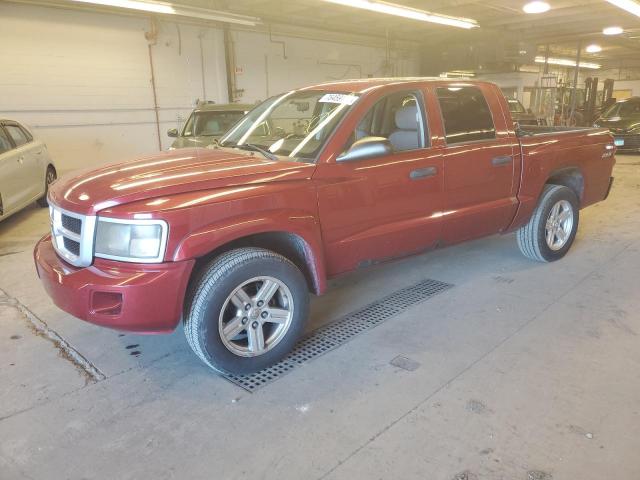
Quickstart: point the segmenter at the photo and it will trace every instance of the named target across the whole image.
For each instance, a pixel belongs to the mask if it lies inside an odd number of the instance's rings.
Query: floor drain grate
[[[312,332],[298,343],[291,353],[277,364],[253,374],[245,375],[224,375],[225,378],[248,391],[252,392],[281,377],[296,367],[305,363],[349,341],[354,337],[396,315],[416,304],[424,301],[454,285],[435,280],[426,279],[415,285],[410,286],[393,293],[388,296],[366,306]]]

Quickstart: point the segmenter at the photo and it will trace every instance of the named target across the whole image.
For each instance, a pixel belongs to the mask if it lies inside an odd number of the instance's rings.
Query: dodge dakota
[[[302,334],[309,309],[309,294],[323,294],[330,277],[372,264],[494,234],[515,232],[520,251],[530,259],[545,262],[561,259],[574,242],[581,209],[605,199],[611,189],[615,149],[611,133],[599,128],[515,127],[506,100],[496,85],[487,82],[416,78],[342,81],[293,90],[263,102],[230,128],[213,147],[165,152],[57,180],[49,189],[51,232],[37,243],[34,254],[38,275],[56,305],[78,318],[106,327],[140,333],[171,333],[181,321],[189,344],[201,361],[218,371],[242,374],[257,371],[285,357]]]

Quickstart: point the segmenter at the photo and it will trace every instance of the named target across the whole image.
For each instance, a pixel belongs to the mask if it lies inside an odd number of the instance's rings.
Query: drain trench
[[[248,391],[252,392],[276,380],[296,368],[325,353],[337,348],[362,333],[401,313],[412,306],[427,300],[435,295],[453,287],[453,285],[432,279],[425,279],[417,284],[404,288],[362,308],[350,313],[339,319],[312,332],[298,343],[291,353],[282,360],[271,367],[249,375],[223,375],[226,379]]]
[[[0,305],[5,305],[14,308],[20,312],[27,321],[29,327],[35,335],[39,336],[52,343],[58,351],[60,356],[71,363],[76,369],[85,379],[85,384],[95,383],[106,379],[106,375],[102,372],[56,332],[48,326],[46,322],[38,317],[25,306],[16,299],[10,296],[0,288]]]

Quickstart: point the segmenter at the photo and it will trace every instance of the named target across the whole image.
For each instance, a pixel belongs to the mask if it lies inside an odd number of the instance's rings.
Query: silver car
[[[46,207],[48,187],[57,177],[56,170],[44,143],[34,138],[30,131],[18,122],[0,119],[0,222],[4,219],[35,201],[42,207]]]

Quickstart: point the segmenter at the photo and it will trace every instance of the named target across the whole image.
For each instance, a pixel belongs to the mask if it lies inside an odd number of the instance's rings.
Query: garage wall
[[[236,70],[242,72],[236,75],[237,88],[244,91],[240,100],[250,103],[267,98],[281,92],[311,84],[354,78],[394,76],[414,76],[419,74],[419,59],[418,54],[408,49],[404,50],[391,49],[387,58],[386,49],[354,43],[345,43],[292,37],[259,32],[243,32],[232,32],[236,55]]]
[[[150,21],[140,18],[89,13],[4,3],[0,3],[0,60],[0,116],[16,119],[30,125],[38,136],[45,140],[60,169],[64,171],[118,160],[158,150],[158,145],[147,41],[144,35],[150,28]],[[220,102],[227,102],[222,32],[216,29],[160,23],[157,43],[153,48],[163,148],[168,146],[167,128],[176,126],[189,112],[195,100],[202,97]],[[202,41],[204,65],[201,61],[200,40]]]
[[[0,2],[0,71],[0,117],[16,119],[32,127],[36,135],[46,141],[61,172],[124,160],[159,150],[148,48],[145,32],[153,31],[147,18]],[[418,58],[409,51],[392,51],[387,59],[387,50],[362,44],[274,35],[268,33],[233,30],[232,35],[236,53],[237,87],[244,91],[238,101],[252,103],[282,91],[307,84],[350,77],[418,74]],[[171,144],[165,130],[182,125],[198,98],[224,103],[228,102],[223,31],[219,28],[163,22],[157,22],[157,39],[152,47],[159,110],[162,150]]]

